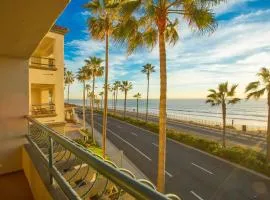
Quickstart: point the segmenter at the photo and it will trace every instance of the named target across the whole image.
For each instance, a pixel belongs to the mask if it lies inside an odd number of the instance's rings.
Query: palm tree
[[[109,39],[113,32],[115,24],[114,22],[118,19],[118,16],[116,10],[117,5],[118,7],[118,2],[110,1],[105,1],[94,0],[85,5],[85,7],[92,13],[88,20],[88,26],[89,31],[91,34],[92,38],[96,40],[103,41],[105,40],[105,80],[104,101],[103,124],[102,134],[103,138],[102,139],[103,156],[105,159],[106,149],[106,140],[107,120],[108,95],[108,87],[107,89],[108,81],[108,75],[109,65],[108,67],[109,59],[108,61],[109,55]]]
[[[249,83],[247,87],[246,86],[247,99],[253,98],[257,100],[257,99],[261,98],[265,93],[267,97],[268,113],[267,133],[266,139],[267,143],[266,159],[267,157],[268,162],[270,162],[270,70],[266,68],[262,68],[258,74],[257,75],[259,78],[259,80],[254,82]]]
[[[99,96],[101,96],[101,110],[102,108],[103,100],[104,92],[103,91],[99,93]]]
[[[114,108],[115,100],[115,87],[112,85],[109,89],[109,90],[112,94],[112,103],[111,101],[112,110]]]
[[[87,67],[83,66],[85,67],[80,68],[77,73],[77,80],[82,83],[83,83],[83,128],[85,131],[86,127],[85,114],[85,99],[86,85],[86,81],[90,79],[90,75],[88,70]]]
[[[194,30],[200,31],[201,33],[212,32],[216,29],[217,25],[211,7],[217,5],[222,2],[226,2],[226,0],[164,0],[148,1],[134,0],[132,1],[125,1],[121,3],[121,13],[123,18],[121,23],[118,23],[114,34],[117,42],[123,43],[127,43],[127,50],[129,54],[142,47],[146,47],[152,49],[158,44],[159,50],[160,72],[160,94],[159,117],[159,146],[157,188],[159,192],[164,192],[165,186],[166,138],[166,118],[167,82],[166,47],[166,42],[174,45],[179,38],[178,34],[178,30],[179,19],[187,21],[187,24]],[[184,16],[181,19],[180,16]]]
[[[88,57],[90,58],[85,60],[85,61],[89,71],[92,77],[92,84],[91,101],[91,108],[90,106],[91,112],[91,129],[93,142],[95,143],[94,134],[94,117],[93,110],[95,94],[95,78],[98,77],[103,76],[104,67],[101,66],[101,65],[103,61],[102,59],[95,57]]]
[[[95,98],[96,110],[99,110],[100,103],[100,99]]]
[[[147,75],[147,95],[146,110],[146,123],[148,120],[148,109],[149,93],[149,84],[150,74],[153,72],[155,72],[155,66],[152,65],[148,63],[149,64],[144,65],[142,70],[140,71],[143,73]]]
[[[117,102],[118,96],[118,92],[121,85],[121,82],[119,81],[115,81],[113,84],[115,91],[115,95],[114,110],[114,116],[116,113]]]
[[[136,117],[138,121],[138,111],[139,99],[141,98],[141,94],[139,93],[138,93],[133,96],[133,97],[137,99],[137,112]]]
[[[210,94],[207,97],[206,103],[212,104],[210,105],[213,106],[217,106],[221,105],[222,111],[223,129],[223,146],[225,149],[226,145],[225,141],[226,131],[226,121],[227,105],[230,104],[232,105],[237,103],[241,100],[239,98],[235,98],[235,91],[238,85],[235,84],[230,87],[229,89],[228,82],[226,82],[224,83],[219,84],[217,90],[211,89],[209,89]]]
[[[126,110],[126,104],[127,96],[127,92],[132,89],[132,83],[128,81],[122,81],[121,88],[120,86],[121,90],[122,91],[123,91],[125,96],[124,105],[124,118],[125,120]]]
[[[91,100],[90,96],[91,88],[90,84],[86,84],[85,88],[87,96],[88,98],[89,96],[89,110],[91,107]],[[87,103],[87,98],[86,100],[86,105]]]
[[[65,85],[69,86],[68,87],[68,91],[67,94],[68,104],[69,102],[69,97],[70,85],[74,82],[75,78],[75,77],[72,71],[67,71],[65,70],[64,76],[65,74],[64,79]]]

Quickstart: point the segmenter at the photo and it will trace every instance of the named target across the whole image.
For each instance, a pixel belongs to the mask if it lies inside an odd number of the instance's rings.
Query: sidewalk
[[[117,148],[110,140],[106,139],[107,144],[106,155],[108,155],[113,162],[119,167],[124,168],[132,172],[136,177],[136,179],[145,179],[149,180],[140,170],[140,169],[135,166],[127,157],[124,152]],[[101,146],[102,146],[102,134],[98,131],[95,128],[94,130],[94,137],[96,142]],[[87,121],[86,123],[86,129],[87,127],[90,131],[91,129],[91,127],[89,123]],[[82,121],[77,115],[77,120],[78,118],[80,124]]]

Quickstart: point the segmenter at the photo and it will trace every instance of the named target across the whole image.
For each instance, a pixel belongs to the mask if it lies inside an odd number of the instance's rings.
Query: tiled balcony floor
[[[33,200],[33,197],[27,180],[23,172],[21,170],[20,172],[16,172],[4,175],[0,175],[0,199],[7,200],[19,200],[17,199],[24,200]]]

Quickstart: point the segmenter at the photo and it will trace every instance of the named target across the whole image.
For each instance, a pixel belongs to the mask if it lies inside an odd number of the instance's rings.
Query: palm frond
[[[257,100],[258,99],[262,96],[263,96],[266,90],[266,88],[262,88],[264,89],[257,90],[253,92],[248,93],[247,95],[247,99],[253,98]]]
[[[246,93],[250,91],[252,91],[258,89],[259,85],[260,87],[260,82],[258,81],[253,82],[249,83],[245,90]]]
[[[208,7],[204,4],[200,4],[197,2],[185,0],[183,3],[183,8],[184,10],[183,15],[184,17],[187,21],[190,27],[191,27],[195,30],[199,31],[201,33],[210,33],[214,32],[217,26],[217,23],[215,19],[214,15]]]
[[[238,86],[238,84],[233,84],[235,85],[232,85],[230,90],[227,92],[227,96],[230,97],[234,96],[235,95],[235,91]]]
[[[133,0],[131,1],[127,0],[122,2],[121,1],[120,12],[124,17],[128,17],[132,15],[135,11],[139,10],[141,6],[141,2],[143,1],[139,0]]]
[[[241,99],[239,98],[234,98],[229,100],[228,99],[228,104],[235,104],[241,101]]]
[[[261,68],[260,72],[257,74],[263,81],[265,84],[269,84],[270,82],[270,73],[269,69],[265,68]]]
[[[171,21],[167,26],[165,32],[165,37],[166,41],[173,45],[175,45],[175,44],[179,39],[178,30],[177,32],[178,26],[177,28],[178,24],[178,20],[176,18],[175,20],[172,24]]]
[[[88,27],[90,33],[93,38],[93,39],[100,40],[104,40],[106,31],[107,31],[106,22],[106,20],[102,18],[94,17],[90,17],[88,20],[88,25],[89,29]]]

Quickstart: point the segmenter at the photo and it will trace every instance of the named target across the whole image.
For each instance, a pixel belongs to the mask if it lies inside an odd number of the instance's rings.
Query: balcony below
[[[47,70],[56,71],[57,69],[55,65],[55,60],[54,58],[42,57],[34,57],[32,56],[29,61],[29,67],[32,68],[36,69]]]
[[[31,116],[35,118],[50,117],[52,117],[57,116],[55,106],[55,104],[51,103],[47,103],[43,104],[38,104],[32,105],[31,112]]]

